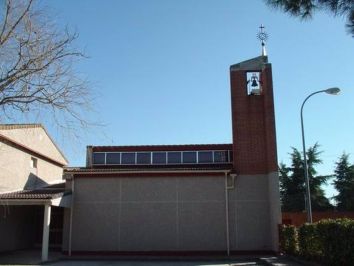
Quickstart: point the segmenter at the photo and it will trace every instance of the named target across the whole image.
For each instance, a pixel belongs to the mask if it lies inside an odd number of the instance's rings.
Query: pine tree
[[[301,157],[300,153],[294,147],[293,150],[290,154],[292,163],[290,167],[288,167],[282,163],[279,170],[280,174],[280,181],[281,199],[282,207],[283,211],[301,211],[305,209],[305,203],[304,199],[305,195],[303,173],[300,172],[302,168],[302,164]]]
[[[311,18],[315,11],[324,10],[329,12],[336,16],[346,17],[347,21],[346,25],[348,32],[354,37],[354,0],[265,0],[267,4],[273,7],[282,9],[286,13],[304,19]]]
[[[292,148],[292,152],[290,153],[291,161],[291,166],[287,167],[285,164],[281,163],[279,168],[280,178],[280,188],[282,208],[283,211],[301,211],[305,210],[305,198],[306,192],[304,174],[304,166],[301,152],[299,152],[296,148]],[[329,176],[318,176],[315,166],[323,162],[320,158],[321,151],[318,151],[320,145],[316,144],[307,150],[308,169],[310,181],[311,201],[312,209],[319,211],[333,208],[329,201],[325,196],[324,191],[321,187],[321,185],[325,184]]]
[[[336,179],[333,184],[339,193],[338,195],[334,197],[337,202],[337,209],[341,211],[354,211],[354,165],[349,164],[349,155],[344,153],[343,153],[336,163],[335,175]]]

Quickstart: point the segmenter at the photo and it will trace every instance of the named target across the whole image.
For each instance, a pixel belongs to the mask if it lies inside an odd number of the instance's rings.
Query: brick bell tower
[[[277,171],[276,135],[275,130],[275,121],[271,65],[268,61],[266,54],[258,57],[230,66],[231,96],[232,121],[233,141],[233,160],[234,168],[237,174],[248,174],[252,175],[259,174],[266,174]]]
[[[231,206],[235,208],[231,210],[236,214],[231,222],[235,228],[235,239],[231,246],[232,250],[246,249],[251,250],[261,250],[278,251],[278,225],[281,221],[278,168],[276,145],[275,116],[274,107],[272,77],[272,69],[266,54],[264,42],[267,36],[263,31],[264,27],[262,25],[258,36],[262,44],[262,52],[260,56],[230,66],[231,98],[233,145],[233,169],[237,176],[234,191],[230,191]]]

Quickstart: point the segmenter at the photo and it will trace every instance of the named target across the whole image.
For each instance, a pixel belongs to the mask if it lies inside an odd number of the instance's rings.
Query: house
[[[281,222],[278,181],[274,108],[271,65],[265,55],[230,66],[232,124],[233,138],[230,144],[128,146],[87,146],[87,166],[80,168],[67,168],[64,174],[67,189],[72,190],[72,209],[64,209],[63,251],[72,254],[234,254],[250,252],[278,252],[278,226]]]
[[[62,182],[62,176],[63,166],[67,165],[67,160],[47,133],[43,126],[39,124],[16,124],[12,125],[0,125],[0,193],[16,191],[20,189],[33,189],[42,187],[44,185]]]
[[[48,250],[49,224],[52,216],[52,224],[62,223],[63,211],[61,207],[70,207],[70,191],[65,191],[65,186],[63,178],[63,167],[69,163],[54,142],[47,133],[44,127],[39,124],[6,124],[0,126],[0,247],[0,252],[9,251],[34,247],[38,245],[43,247],[43,259],[46,260]],[[55,242],[61,246],[62,232],[55,232],[55,227],[52,226],[51,238],[53,243]]]

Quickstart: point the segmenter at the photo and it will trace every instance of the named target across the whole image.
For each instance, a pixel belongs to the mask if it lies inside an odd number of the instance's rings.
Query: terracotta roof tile
[[[0,200],[15,199],[39,199],[43,200],[48,199],[53,199],[61,197],[65,195],[71,194],[71,191],[67,190],[66,191],[64,187],[61,188],[56,185],[49,187],[31,190],[24,190],[15,192],[0,194]]]
[[[44,127],[40,124],[0,124],[0,129],[3,130],[21,129],[24,128],[38,128],[42,127],[42,128]]]

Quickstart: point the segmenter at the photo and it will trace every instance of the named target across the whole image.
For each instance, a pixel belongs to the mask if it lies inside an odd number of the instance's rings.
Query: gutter
[[[14,199],[0,199],[1,206],[2,205],[4,206],[9,205],[42,205],[51,204],[51,199]]]
[[[230,246],[229,219],[229,196],[228,191],[235,188],[235,179],[237,175],[233,173],[231,175],[230,172],[231,171],[225,171],[225,213],[226,231],[226,241],[227,251],[227,255],[230,256]],[[232,183],[230,187],[228,183],[228,182],[228,173],[232,179]]]
[[[49,199],[0,199],[0,205],[4,206],[11,205],[19,205],[17,206],[26,205],[45,205],[56,206],[60,206],[65,207],[62,205],[60,205],[60,200],[65,197],[68,196],[72,196],[70,195],[63,195],[63,196],[59,198]]]

